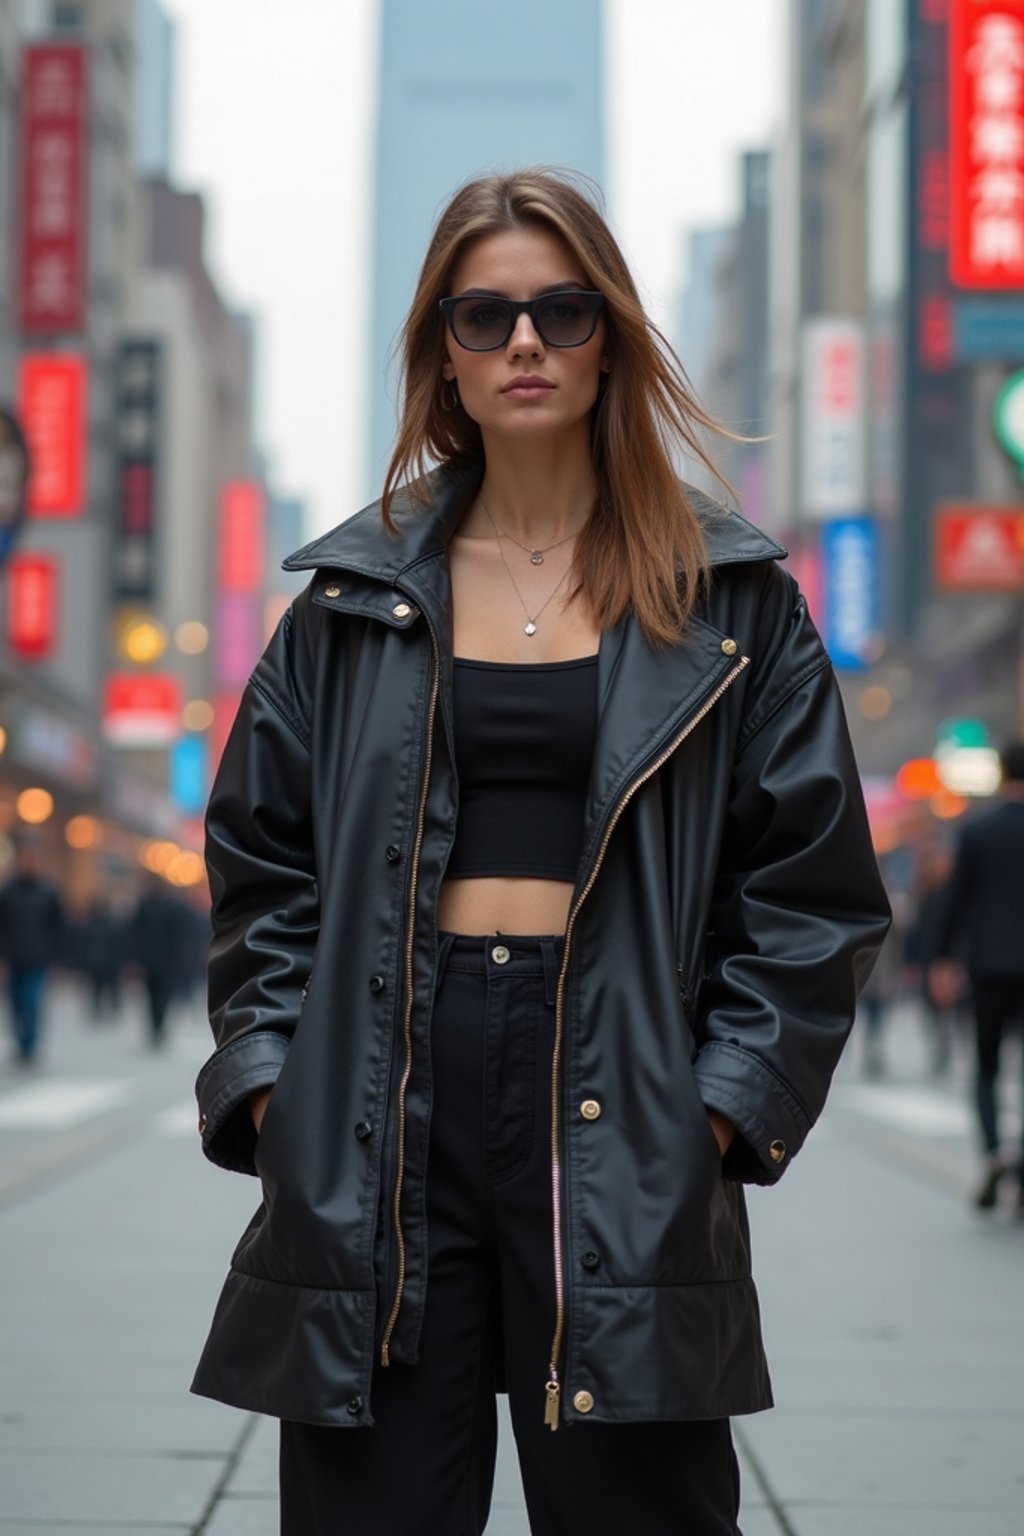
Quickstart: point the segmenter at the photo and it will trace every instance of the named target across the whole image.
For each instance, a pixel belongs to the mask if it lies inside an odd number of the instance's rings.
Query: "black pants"
[[[1004,1034],[1010,1024],[1024,1021],[1024,976],[982,976],[973,973],[970,978],[975,1018],[977,1062],[976,1089],[976,1103],[984,1149],[990,1154],[998,1151],[1000,1145],[996,1093],[1001,1047]],[[1024,1180],[1024,1148],[1022,1148],[1022,1180]]]
[[[283,1423],[281,1443],[281,1536],[477,1536],[485,1528],[491,1497],[496,1440],[495,1381],[503,1369],[533,1536],[738,1536],[738,1473],[728,1421],[564,1426],[553,1434],[543,1423],[544,1391],[555,1316],[551,1212],[550,1101],[555,989],[562,939],[444,937],[431,1040],[434,1096],[428,1175],[429,1283],[419,1365],[378,1369],[373,1383],[374,1428],[347,1430]]]
[[[150,970],[146,972],[145,983],[147,998],[150,1042],[154,1044],[162,1043],[165,1033],[167,1013],[174,994],[174,982],[168,974],[158,971]]]

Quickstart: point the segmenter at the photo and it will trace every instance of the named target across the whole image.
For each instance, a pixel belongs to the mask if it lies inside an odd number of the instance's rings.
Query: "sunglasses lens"
[[[535,313],[536,327],[544,341],[551,346],[571,346],[578,345],[588,340],[594,329],[594,309],[592,301],[587,295],[575,293],[553,294],[537,302]]]
[[[501,299],[471,296],[457,301],[452,308],[452,330],[457,342],[465,348],[473,350],[490,350],[502,346],[510,333],[512,318],[510,305]]]

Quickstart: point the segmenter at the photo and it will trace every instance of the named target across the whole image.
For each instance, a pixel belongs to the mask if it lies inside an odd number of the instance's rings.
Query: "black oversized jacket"
[[[552,1258],[565,1299],[550,1319],[562,1422],[577,1419],[576,1393],[592,1396],[591,1421],[714,1418],[770,1405],[741,1183],[777,1181],[814,1125],[853,1017],[855,997],[888,924],[836,682],[796,587],[776,562],[782,550],[736,514],[699,501],[714,574],[709,592],[678,645],[653,651],[631,618],[602,635],[598,664],[599,726],[555,1019]],[[346,1426],[372,1423],[372,1374],[379,1363],[414,1362],[427,1293],[424,1199],[430,1088],[427,1066],[437,947],[435,907],[455,829],[458,797],[452,754],[452,616],[446,545],[476,488],[478,469],[435,471],[430,508],[400,512],[401,537],[389,536],[372,506],[287,562],[316,572],[279,627],[249,684],[219,772],[208,814],[208,858],[214,900],[209,1002],[217,1048],[197,1081],[204,1151],[222,1166],[260,1174],[262,1202],[238,1244],[193,1387],[197,1392],[284,1418]],[[740,1133],[722,1162],[704,1106],[722,1111]],[[245,1102],[255,1088],[275,1084],[258,1141]],[[580,1267],[586,1249],[602,1256],[597,1272]]]

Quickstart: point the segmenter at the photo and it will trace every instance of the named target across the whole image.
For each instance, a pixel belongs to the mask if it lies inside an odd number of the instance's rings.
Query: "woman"
[[[287,562],[313,572],[254,673],[221,767],[207,819],[215,930],[209,983],[217,1050],[198,1080],[204,1150],[218,1164],[260,1174],[264,1199],[235,1252],[195,1390],[282,1419],[282,1530],[296,1533],[479,1533],[486,1521],[494,1454],[496,1381],[506,1385],[534,1532],[735,1534],[739,1493],[727,1418],[770,1406],[740,1184],[775,1182],[800,1146],[820,1109],[887,915],[830,663],[771,539],[674,479],[667,446],[708,425],[645,316],[623,259],[597,210],[567,179],[529,170],[468,183],[445,209],[429,248],[405,332],[405,409],[382,500]]]

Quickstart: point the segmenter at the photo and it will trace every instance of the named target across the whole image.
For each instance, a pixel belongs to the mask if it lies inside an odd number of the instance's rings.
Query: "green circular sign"
[[[1006,453],[1020,465],[1024,465],[1024,368],[1009,377],[1000,388],[994,403],[994,427],[997,438]]]

